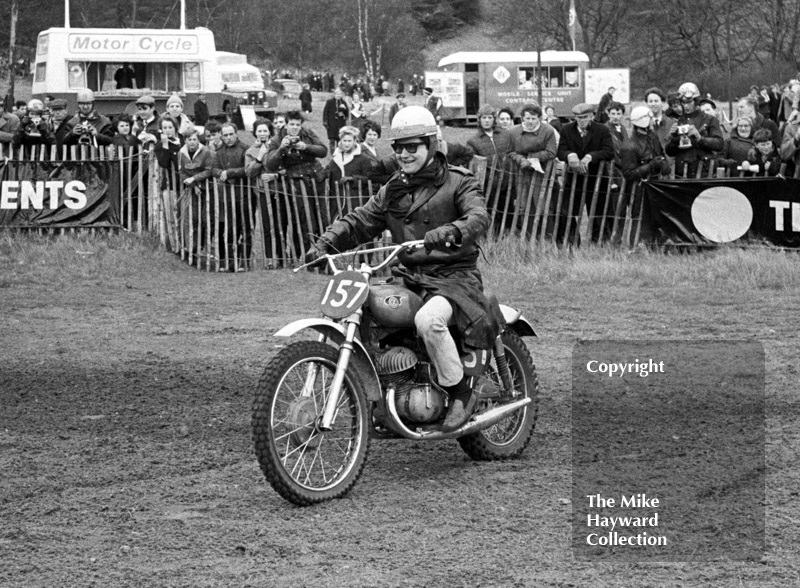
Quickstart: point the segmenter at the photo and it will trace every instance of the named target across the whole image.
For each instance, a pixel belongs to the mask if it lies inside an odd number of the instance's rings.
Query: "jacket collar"
[[[344,166],[351,162],[356,156],[361,154],[361,148],[360,144],[356,144],[353,150],[348,153],[342,153],[337,146],[335,150],[332,158],[334,162],[340,169],[343,175],[345,175]]]
[[[180,150],[180,153],[187,156],[191,161],[203,152],[202,151],[207,149],[207,147],[201,143],[198,148],[193,154],[190,153],[186,144],[183,145]]]

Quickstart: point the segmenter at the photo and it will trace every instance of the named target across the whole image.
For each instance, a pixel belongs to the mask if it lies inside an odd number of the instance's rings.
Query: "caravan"
[[[136,113],[135,101],[145,93],[154,97],[157,111],[165,112],[167,99],[175,92],[181,97],[187,112],[192,112],[194,103],[201,94],[205,94],[208,107],[212,115],[236,112],[238,100],[234,93],[222,91],[213,32],[205,28],[185,29],[119,29],[66,27],[47,29],[39,34],[34,68],[33,97],[43,99],[47,96],[66,99],[71,112],[77,109],[77,92],[85,87],[94,91],[98,113],[114,116],[125,112]]]
[[[458,52],[442,58],[437,65],[442,70],[425,72],[426,86],[432,87],[443,102],[443,119],[450,124],[476,123],[478,110],[482,104],[490,104],[496,108],[509,107],[516,112],[523,104],[541,101],[545,105],[553,106],[556,117],[570,117],[572,106],[584,102],[596,103],[609,86],[614,85],[619,92],[615,95],[620,101],[629,102],[629,70],[589,69],[589,56],[579,51],[547,51],[538,52]]]

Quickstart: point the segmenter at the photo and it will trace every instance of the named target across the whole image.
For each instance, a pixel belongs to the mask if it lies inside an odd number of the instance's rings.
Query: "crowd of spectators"
[[[626,117],[626,106],[614,99],[612,87],[604,97],[602,112],[596,105],[580,104],[573,109],[573,120],[565,123],[554,116],[552,106],[530,103],[517,110],[485,104],[478,111],[478,131],[464,144],[440,141],[450,164],[468,166],[475,155],[487,158],[489,166],[513,166],[517,177],[512,190],[485,185],[495,193],[508,193],[513,201],[499,205],[530,212],[537,210],[542,178],[549,163],[572,171],[565,180],[580,193],[585,178],[596,177],[603,161],[613,193],[622,178],[629,183],[667,175],[694,177],[698,169],[715,171],[717,175],[760,175],[793,174],[800,161],[800,82],[793,80],[783,86],[755,87],[733,104],[731,117],[693,83],[685,83],[675,91],[665,92],[653,86],[639,96],[646,106],[637,106]],[[193,215],[201,214],[205,180],[212,177],[230,185],[247,178],[260,181],[260,189],[279,176],[304,185],[308,194],[322,194],[324,181],[340,190],[365,192],[383,184],[398,168],[394,157],[381,155],[377,149],[382,127],[371,120],[368,92],[377,92],[377,86],[360,77],[351,82],[345,74],[337,86],[330,74],[310,73],[305,83],[312,89],[332,90],[321,117],[328,137],[319,137],[304,121],[308,110],[277,113],[273,120],[257,119],[253,128],[255,143],[248,148],[238,136],[236,125],[208,120],[200,134],[184,110],[180,97],[172,95],[163,114],[156,113],[153,96],[143,95],[137,101],[137,116],[121,116],[112,122],[95,110],[92,91],[79,91],[77,113],[68,113],[65,100],[32,101],[15,105],[14,112],[0,111],[0,142],[16,145],[76,145],[107,146],[133,153],[138,149],[153,150],[162,171],[161,189],[189,191],[195,202]],[[567,216],[561,211],[550,211],[548,231],[560,238],[577,239],[574,220],[581,212],[573,209]],[[441,101],[430,88],[420,87],[421,79],[414,75],[408,91],[420,92],[438,124],[442,124]],[[237,267],[246,268],[252,244],[249,237],[223,245],[224,256],[238,258]],[[295,254],[306,245],[312,222],[306,219],[293,244]],[[389,122],[407,105],[405,92],[399,91],[389,110]],[[609,227],[591,227],[592,240],[607,239]],[[240,235],[250,235],[252,226],[230,218]],[[233,190],[240,206],[253,206],[244,192]],[[326,205],[312,211],[312,216],[328,217],[331,213]],[[276,257],[286,257],[289,251],[274,251]],[[290,214],[288,210],[275,210],[275,214]],[[527,193],[533,196],[533,202],[524,201]],[[574,221],[557,220],[570,215]]]

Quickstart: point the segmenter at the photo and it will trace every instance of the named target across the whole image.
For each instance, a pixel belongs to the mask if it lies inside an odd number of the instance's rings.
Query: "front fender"
[[[499,304],[500,309],[504,319],[505,323],[519,335],[522,337],[527,336],[537,336],[530,322],[523,316],[521,312],[508,306],[503,304]]]
[[[273,336],[280,337],[290,337],[306,329],[311,329],[325,336],[337,346],[342,344],[346,335],[345,327],[340,324],[324,318],[308,318],[298,320],[286,325],[277,331]],[[379,401],[381,397],[381,388],[376,368],[368,352],[360,340],[356,338],[353,355],[351,361],[355,360],[360,373],[364,375],[362,379],[368,399],[372,401]]]

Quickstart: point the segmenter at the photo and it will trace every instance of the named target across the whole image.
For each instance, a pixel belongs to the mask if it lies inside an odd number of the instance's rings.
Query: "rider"
[[[451,402],[442,430],[450,433],[466,423],[475,407],[476,399],[467,381],[456,344],[447,326],[454,323],[465,344],[474,348],[491,349],[500,330],[500,321],[483,292],[481,273],[476,266],[479,253],[478,241],[487,233],[489,220],[480,186],[467,170],[448,165],[445,157],[439,150],[436,121],[430,111],[420,106],[407,106],[393,118],[389,135],[400,168],[367,203],[332,224],[318,240],[311,252],[312,257],[340,250],[348,250],[389,230],[395,243],[424,239],[425,248],[401,253],[399,257],[402,265],[394,270],[395,275],[403,278],[407,286],[421,293],[425,302],[415,317],[416,328],[436,369],[438,382],[449,395]]]

